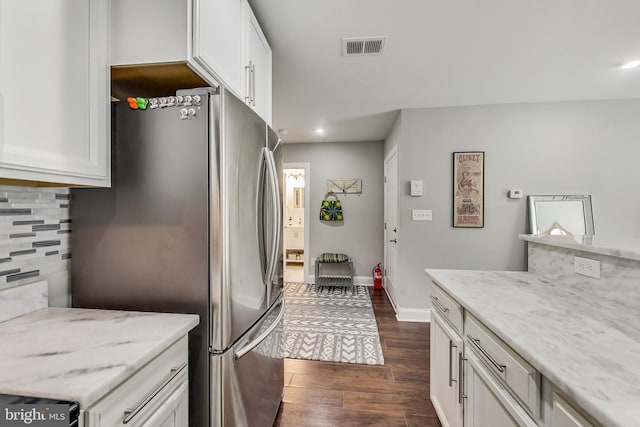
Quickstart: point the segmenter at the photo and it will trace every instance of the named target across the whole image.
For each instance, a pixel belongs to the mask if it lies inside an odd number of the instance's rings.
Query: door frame
[[[309,268],[309,243],[310,215],[309,217],[310,209],[310,173],[310,162],[283,162],[282,166],[283,174],[285,169],[304,169],[305,190],[304,195],[304,255],[303,259],[304,263],[304,280],[307,281]],[[286,194],[283,198],[283,215],[286,207]],[[284,232],[284,217],[283,219],[283,234]],[[283,246],[283,251],[285,251],[284,244]]]
[[[392,147],[384,158],[383,165],[383,175],[386,180],[387,172],[387,163],[394,155],[396,158],[396,189],[395,193],[396,197],[394,201],[392,201],[396,209],[396,227],[398,224],[398,194],[397,177],[398,167],[397,169],[398,161],[398,151],[397,145]],[[387,233],[386,226],[388,217],[387,206],[387,201],[386,199],[387,195],[385,190],[383,190],[383,198],[384,196],[383,204],[384,216],[383,220],[385,225],[383,228],[383,259],[386,264],[387,261]],[[383,275],[383,287],[392,306],[397,316],[398,314],[397,302],[389,294],[387,287],[386,278],[387,276],[385,271]],[[396,270],[396,281],[395,285],[396,291],[398,286],[397,279],[397,267]],[[386,181],[383,184],[386,188]],[[396,258],[397,258],[397,254],[398,250],[396,250]],[[398,263],[396,259],[396,268]],[[386,270],[387,266],[383,266]]]

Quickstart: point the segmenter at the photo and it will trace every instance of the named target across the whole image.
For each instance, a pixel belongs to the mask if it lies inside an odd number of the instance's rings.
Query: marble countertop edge
[[[640,239],[612,239],[584,236],[568,236],[540,235],[522,234],[518,236],[521,240],[529,242],[574,250],[632,260],[640,261]]]

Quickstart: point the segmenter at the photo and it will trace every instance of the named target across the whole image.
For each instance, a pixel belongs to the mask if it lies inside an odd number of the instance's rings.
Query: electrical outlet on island
[[[574,256],[574,269],[575,273],[594,278],[601,279],[601,268],[600,261]]]

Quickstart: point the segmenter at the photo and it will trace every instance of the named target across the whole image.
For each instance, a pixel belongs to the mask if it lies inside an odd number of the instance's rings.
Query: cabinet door
[[[243,11],[242,0],[199,0],[193,2],[193,28],[192,53],[193,59],[208,73],[212,75],[222,84],[232,92],[240,97],[242,90],[242,33]]]
[[[245,2],[245,18],[246,56],[244,62],[245,66],[244,97],[245,101],[249,105],[271,126],[272,96],[272,53],[268,43],[248,3]]]
[[[588,421],[566,401],[556,394],[554,393],[552,415],[552,427],[592,427],[595,426]]]
[[[464,390],[466,394],[464,410],[464,427],[536,427],[537,425],[513,397],[509,393],[500,382],[489,373],[472,351],[466,351],[466,363],[464,373]]]
[[[44,2],[32,0],[0,1],[0,177],[63,183],[109,186],[109,101],[108,30],[109,4],[100,0],[80,2],[69,0],[53,0]]]
[[[459,374],[459,360],[462,349],[462,342],[455,332],[436,312],[432,312],[432,316],[430,336],[430,384],[431,400],[443,427],[462,427],[462,408],[460,403]]]

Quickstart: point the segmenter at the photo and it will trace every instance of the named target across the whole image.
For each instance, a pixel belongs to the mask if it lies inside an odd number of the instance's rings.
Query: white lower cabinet
[[[430,337],[430,397],[443,427],[462,427],[462,400],[460,384],[460,370],[462,354],[462,340],[454,330],[442,317],[436,309],[432,314]]]
[[[536,427],[537,423],[530,417],[508,391],[487,369],[473,351],[465,352],[466,364],[464,374],[464,390],[466,394],[464,409],[464,427]]]
[[[551,414],[552,422],[551,427],[594,427],[595,425],[590,422],[565,400],[559,395],[554,393],[553,397],[552,416]]]
[[[188,360],[187,337],[185,336],[139,370],[96,403],[84,411],[84,427],[109,427],[118,426],[139,427],[188,427]]]
[[[179,387],[150,417],[141,424],[143,427],[184,427],[188,426],[188,385],[185,381]]]
[[[602,427],[591,415],[563,397],[560,390],[507,344],[492,330],[471,313],[438,284],[434,282],[432,290],[432,314],[430,330],[430,398],[443,427]]]

